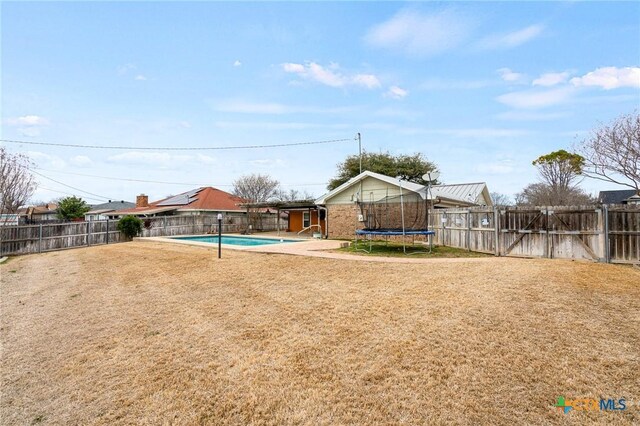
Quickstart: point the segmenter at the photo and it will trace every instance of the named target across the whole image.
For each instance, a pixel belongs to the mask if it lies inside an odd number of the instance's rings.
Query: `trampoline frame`
[[[355,235],[355,251],[362,251],[370,254],[372,250],[372,236],[381,236],[386,237],[386,244],[389,240],[388,237],[393,236],[412,236],[412,245],[415,245],[415,235],[423,235],[428,237],[429,245],[429,251],[417,251],[408,254],[419,254],[430,253],[432,252],[433,244],[431,236],[435,235],[435,231],[427,230],[414,230],[392,229],[386,229],[383,228],[379,229],[368,229],[356,230]],[[358,236],[366,236],[369,242],[369,250],[358,247]],[[406,256],[406,245],[403,237],[403,251]]]

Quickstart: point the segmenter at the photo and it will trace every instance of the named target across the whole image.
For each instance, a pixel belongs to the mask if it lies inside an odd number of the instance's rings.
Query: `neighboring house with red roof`
[[[136,206],[132,208],[106,213],[111,218],[117,218],[128,215],[140,217],[151,217],[177,215],[216,215],[221,212],[227,216],[246,216],[246,210],[239,205],[246,201],[232,194],[226,192],[212,187],[203,187],[192,190],[157,201],[149,203],[147,195],[141,194],[136,197]]]

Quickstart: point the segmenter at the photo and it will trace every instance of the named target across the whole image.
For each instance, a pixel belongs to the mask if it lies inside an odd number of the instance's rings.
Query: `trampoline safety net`
[[[402,196],[402,204],[400,195],[388,196],[376,201],[364,202],[359,202],[359,211],[362,216],[364,227],[364,231],[378,231],[377,234],[402,232],[404,227],[404,232],[415,234],[419,231],[427,231],[428,215],[428,202],[417,194],[413,193],[409,193]]]

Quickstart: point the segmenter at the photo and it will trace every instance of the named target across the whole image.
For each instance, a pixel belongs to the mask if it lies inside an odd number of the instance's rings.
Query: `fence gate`
[[[601,261],[605,259],[604,244],[603,218],[601,209],[594,209],[590,210],[547,210],[547,232],[549,236],[547,240],[548,247],[547,251],[550,258],[571,258]]]
[[[550,258],[563,258],[586,259],[600,261],[605,260],[605,234],[603,226],[603,214],[602,209],[580,209],[576,210],[562,209],[555,209],[551,207],[546,209],[514,210],[505,210],[500,212],[502,255],[531,256]]]
[[[548,217],[545,210],[519,210],[504,210],[500,211],[500,229],[501,233],[500,238],[501,255],[505,255],[547,257],[548,237],[547,229]]]

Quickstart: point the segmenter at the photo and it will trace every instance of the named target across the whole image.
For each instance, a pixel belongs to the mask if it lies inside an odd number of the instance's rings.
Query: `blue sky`
[[[640,2],[399,2],[263,3],[174,2],[1,2],[2,64],[2,139],[88,145],[127,146],[128,150],[99,150],[6,143],[8,150],[29,154],[38,167],[40,187],[33,199],[46,201],[69,194],[79,195],[96,204],[104,198],[134,200],[137,193],[147,193],[153,200],[206,184],[229,190],[234,179],[249,173],[270,174],[284,186],[321,195],[342,159],[357,152],[356,133],[361,132],[364,150],[397,154],[420,152],[439,166],[444,183],[487,182],[491,191],[512,195],[537,179],[532,161],[540,155],[575,144],[594,127],[640,108]],[[321,141],[347,138],[349,142],[251,150],[164,151],[160,148],[239,146]],[[616,187],[587,179],[581,185],[589,192]],[[171,182],[179,185],[106,179],[100,177]],[[158,147],[154,150],[138,150],[134,147]]]

